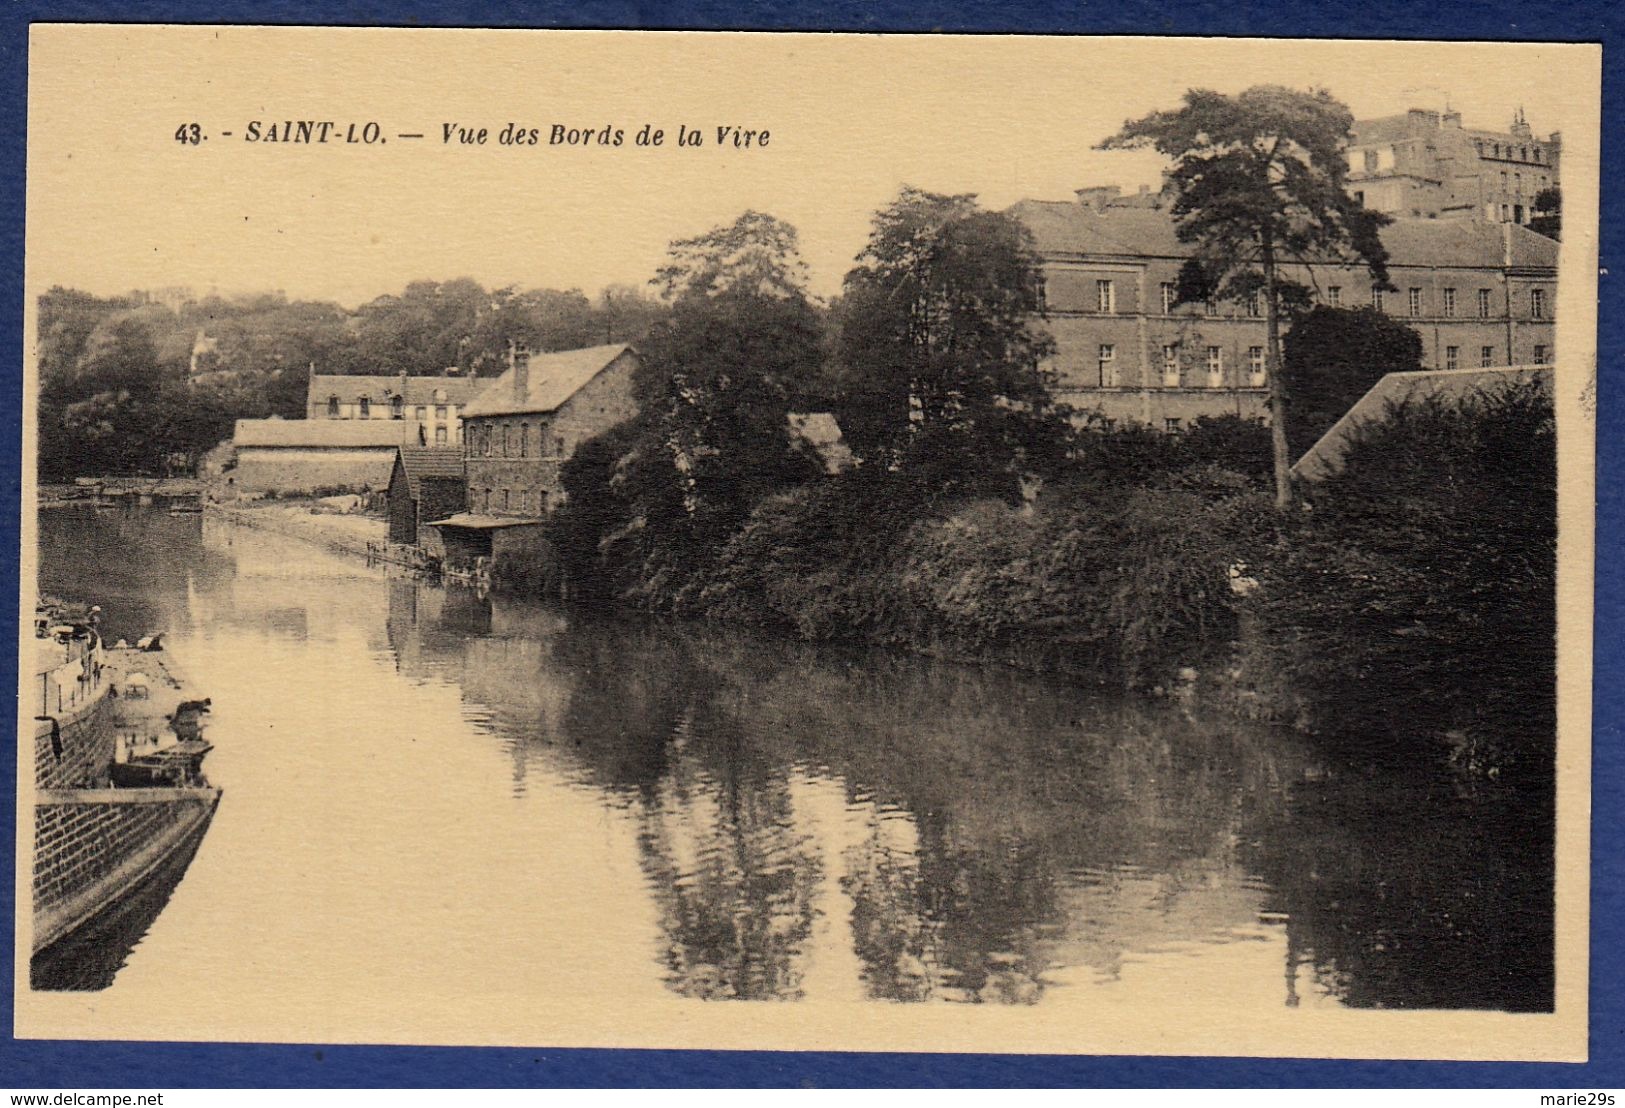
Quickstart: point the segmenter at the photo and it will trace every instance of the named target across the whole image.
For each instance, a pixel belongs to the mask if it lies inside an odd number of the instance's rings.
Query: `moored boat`
[[[105,646],[100,633],[98,609],[75,610],[59,604],[42,604],[36,613],[35,628],[40,664],[36,666],[35,794],[32,949],[35,955],[117,913],[163,875],[174,878],[206,832],[221,795],[203,776],[202,760],[213,747],[201,736],[209,701],[192,698],[157,635],[144,638],[145,647]]]

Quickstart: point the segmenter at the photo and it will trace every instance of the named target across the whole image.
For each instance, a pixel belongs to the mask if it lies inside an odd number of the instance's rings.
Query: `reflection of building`
[[[1053,362],[1058,400],[1113,417],[1173,431],[1199,416],[1263,416],[1266,407],[1265,324],[1261,303],[1177,304],[1179,269],[1192,250],[1178,240],[1171,214],[1156,195],[1119,196],[1116,188],[1079,189],[1079,202],[1021,201],[1008,211],[1030,229],[1044,265],[1043,301],[1056,348]],[[1285,267],[1289,278],[1312,287],[1319,302],[1332,307],[1373,307],[1406,321],[1422,337],[1424,367],[1449,370],[1551,361],[1558,243],[1520,226],[1469,219],[1400,219],[1382,231],[1393,290],[1377,290],[1363,266]]]
[[[1460,112],[1413,109],[1404,114],[1355,122],[1348,152],[1349,188],[1369,208],[1398,216],[1476,218],[1497,222],[1527,224],[1532,216],[1534,200],[1542,190],[1558,187],[1561,137],[1555,132],[1546,140],[1537,139],[1520,111],[1507,132],[1464,129]]]
[[[525,351],[514,351],[510,368],[477,396],[464,413],[468,426],[465,444],[470,511],[481,515],[536,518],[562,498],[561,467],[581,443],[636,414],[631,382],[639,359],[631,346],[615,344],[531,356]]]
[[[319,375],[312,372],[308,385],[306,416],[308,420],[412,420],[424,428],[418,445],[453,447],[461,444],[462,411],[484,382],[457,376],[436,377],[341,375]]]
[[[307,494],[323,491],[360,491],[385,489],[398,447],[418,441],[420,425],[413,421],[391,422],[335,422],[304,420],[257,419],[237,421],[233,443],[238,464],[231,479],[239,492],[266,492]]]

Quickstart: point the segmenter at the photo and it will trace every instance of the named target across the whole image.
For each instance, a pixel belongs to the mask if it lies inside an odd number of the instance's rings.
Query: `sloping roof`
[[[428,526],[440,526],[473,530],[495,530],[513,527],[539,525],[544,521],[534,517],[513,517],[486,515],[471,513],[458,513],[445,519],[429,522]]]
[[[1383,229],[1380,235],[1389,252],[1391,265],[1448,265],[1493,268],[1500,267],[1509,254],[1513,268],[1556,268],[1560,243],[1517,224],[1488,222],[1476,219],[1401,219]]]
[[[402,445],[398,451],[407,479],[411,498],[421,500],[421,481],[425,479],[446,479],[463,480],[465,475],[462,452],[458,449]]]
[[[1553,366],[1535,365],[1462,370],[1437,370],[1386,374],[1293,465],[1292,475],[1307,480],[1320,480],[1339,468],[1355,430],[1366,422],[1382,418],[1391,403],[1434,398],[1464,399],[1504,385],[1527,381],[1539,382],[1549,390],[1553,383]]]
[[[1172,215],[1166,210],[1109,206],[1099,212],[1081,203],[1022,200],[1007,210],[1029,228],[1039,253],[1119,256],[1186,257],[1192,249],[1178,240]],[[1464,219],[1396,219],[1380,233],[1392,266],[1455,266],[1495,269],[1502,266],[1510,245],[1511,264],[1518,268],[1556,268],[1559,243],[1522,226]]]
[[[1440,129],[1438,125],[1427,120],[1414,121],[1407,113],[1355,121],[1352,126],[1352,140],[1357,144],[1388,142],[1411,137],[1423,129],[1431,131]]]
[[[513,367],[493,380],[464,410],[463,418],[553,411],[568,400],[600,372],[623,355],[634,351],[630,345],[622,343],[531,355],[528,364],[527,388],[523,397],[515,394]]]
[[[1099,212],[1078,202],[1022,200],[1007,211],[1027,226],[1040,253],[1070,253],[1092,255],[1146,255],[1168,257],[1184,257],[1190,248],[1179,242],[1175,234],[1173,220],[1166,211],[1134,207],[1111,207]]]
[[[417,438],[420,423],[410,420],[319,420],[243,419],[236,422],[234,441],[235,447],[307,447],[324,448],[394,447]]]
[[[335,395],[341,403],[352,403],[363,397],[376,404],[387,404],[394,395],[401,394],[404,404],[415,405],[447,404],[466,405],[487,382],[464,377],[451,377],[344,375],[317,375],[310,376],[308,392],[311,403],[324,404]]]

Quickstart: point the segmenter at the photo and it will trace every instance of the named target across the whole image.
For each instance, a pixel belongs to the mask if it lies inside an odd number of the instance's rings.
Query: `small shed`
[[[429,539],[428,545],[438,545],[439,532],[423,528],[428,521],[453,516],[467,508],[467,489],[461,450],[429,447],[400,446],[397,451],[388,487],[388,538],[391,543],[418,545]]]
[[[439,530],[446,562],[449,566],[471,566],[481,559],[488,561],[519,550],[532,548],[541,541],[543,522],[539,519],[522,517],[489,515],[464,512],[426,524]]]

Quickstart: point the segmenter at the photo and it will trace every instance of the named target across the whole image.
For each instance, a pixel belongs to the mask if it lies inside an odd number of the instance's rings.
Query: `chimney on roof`
[[[1416,108],[1410,108],[1407,114],[1409,122],[1413,127],[1429,127],[1436,130],[1440,125],[1441,120],[1440,113],[1426,109]]]
[[[509,340],[509,358],[512,371],[514,399],[522,401],[528,396],[528,381],[530,354],[527,343]]]
[[[1082,188],[1075,190],[1075,194],[1081,204],[1092,209],[1097,212],[1101,211],[1120,196],[1120,186],[1111,185]]]
[[[1442,126],[1448,128],[1461,129],[1463,125],[1461,112],[1453,110],[1447,110],[1442,117]]]

